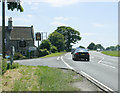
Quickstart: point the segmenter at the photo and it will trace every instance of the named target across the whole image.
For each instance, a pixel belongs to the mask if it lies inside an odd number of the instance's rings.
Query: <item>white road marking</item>
[[[61,59],[59,58],[61,57],[57,57],[57,60]]]
[[[99,61],[97,62],[99,63],[103,62],[101,61],[105,59],[103,58]]]
[[[68,54],[65,54],[66,57],[69,53],[66,53]]]
[[[90,57],[93,58],[95,57]]]
[[[82,75],[86,76],[91,79],[97,83],[101,85],[110,91],[115,91],[113,90],[100,82],[91,76],[86,73],[82,71],[81,70]]]
[[[112,68],[116,68],[116,67],[108,65],[104,63],[101,63],[101,64]]]
[[[61,59],[67,67],[74,70],[75,72],[76,70],[74,68],[69,65],[63,60],[63,56],[61,56]]]
[[[115,91],[113,90],[100,82],[92,77],[86,73],[82,71],[79,71],[82,73],[79,73],[90,78],[94,81],[101,85],[107,89],[111,91]],[[75,69],[68,64],[63,60],[63,56],[61,56],[61,59],[66,66],[71,69],[72,69],[77,72]]]
[[[99,61],[98,62],[98,63],[103,65],[106,66],[113,68],[116,68],[114,66],[108,65],[104,63],[100,63],[105,59],[103,58]]]

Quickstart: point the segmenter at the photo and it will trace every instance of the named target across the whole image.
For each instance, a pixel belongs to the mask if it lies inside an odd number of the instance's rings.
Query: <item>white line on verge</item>
[[[82,71],[81,70],[82,75],[86,76],[94,81],[99,84],[102,85],[102,86],[110,91],[115,91],[113,90],[100,82],[92,77],[86,73]]]
[[[61,59],[67,67],[74,70],[75,72],[76,70],[74,68],[69,65],[63,60],[63,56],[61,56]]]

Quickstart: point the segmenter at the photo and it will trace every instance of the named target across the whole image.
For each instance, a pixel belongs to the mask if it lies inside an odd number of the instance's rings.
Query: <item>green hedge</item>
[[[46,49],[40,49],[39,51],[39,55],[40,57],[45,56],[49,54],[49,51]]]
[[[57,47],[53,46],[51,48],[51,52],[53,53],[57,52]]]
[[[13,58],[15,60],[23,59],[27,58],[20,53],[18,52],[16,53],[15,54]]]

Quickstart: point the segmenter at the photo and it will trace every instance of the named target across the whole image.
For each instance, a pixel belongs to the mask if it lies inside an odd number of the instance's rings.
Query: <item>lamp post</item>
[[[2,57],[5,58],[5,0],[2,0]]]

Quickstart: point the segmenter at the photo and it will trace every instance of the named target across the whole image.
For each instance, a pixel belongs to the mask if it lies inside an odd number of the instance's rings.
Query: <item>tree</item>
[[[79,48],[86,48],[83,46],[79,46]]]
[[[65,44],[65,49],[68,51],[70,51],[72,46],[71,44],[76,44],[77,42],[77,41],[81,40],[80,33],[80,32],[70,27],[62,26],[58,27],[55,31],[61,33],[63,36],[64,34]]]
[[[95,45],[92,41],[87,48],[91,50],[94,50],[95,46]]]
[[[100,44],[96,44],[94,48],[94,50],[100,49],[105,50],[105,48]]]
[[[2,50],[3,58],[5,58],[5,0],[2,0]],[[16,9],[21,11],[19,12],[23,12],[24,11],[20,3],[20,0],[15,0],[18,2],[7,2],[8,8],[9,11],[11,8],[12,12],[15,8],[18,8]]]
[[[41,44],[40,45],[40,49],[47,49],[49,52],[51,49],[51,42],[48,40],[43,40]]]
[[[54,32],[50,34],[48,38],[52,45],[55,45],[53,46],[57,47],[58,52],[63,51],[64,51],[65,47],[65,45],[64,36],[61,34],[55,31]]]

